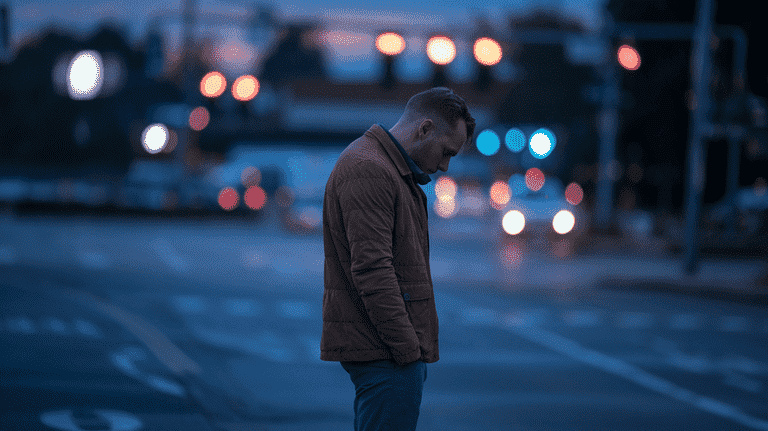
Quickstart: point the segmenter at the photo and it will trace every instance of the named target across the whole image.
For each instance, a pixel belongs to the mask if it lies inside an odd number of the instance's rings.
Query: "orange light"
[[[496,41],[488,37],[484,37],[477,40],[474,45],[474,55],[476,60],[480,63],[487,66],[491,66],[499,63],[502,57],[502,50],[500,44]]]
[[[618,51],[618,60],[622,67],[628,70],[637,70],[640,66],[641,61],[640,56],[636,49],[630,46],[625,44],[620,47]]]
[[[391,32],[387,32],[378,36],[376,40],[376,46],[379,51],[386,55],[396,55],[402,52],[405,47],[405,41],[401,35]]]
[[[539,190],[543,187],[545,181],[545,177],[543,173],[540,169],[534,167],[527,170],[525,175],[525,179],[526,185],[529,189],[535,192]]]
[[[209,123],[210,117],[208,110],[204,107],[201,106],[194,109],[190,114],[189,120],[189,124],[192,129],[196,131],[200,131],[204,129]]]
[[[213,98],[220,96],[225,91],[226,85],[226,79],[222,73],[214,71],[205,75],[201,81],[200,86],[200,90],[203,96]]]
[[[436,196],[439,201],[446,201],[454,199],[457,191],[457,186],[454,180],[447,176],[441,176],[437,181],[435,185],[435,192]]]
[[[239,198],[237,191],[230,187],[228,187],[221,190],[218,196],[218,202],[221,207],[225,210],[230,211],[236,208],[238,204]]]
[[[572,182],[567,187],[565,191],[565,197],[568,202],[573,205],[578,205],[582,201],[583,197],[583,191],[579,184]]]
[[[257,94],[260,88],[258,80],[251,75],[245,75],[237,78],[233,84],[232,89],[232,93],[235,99],[241,101],[248,101],[253,99]]]
[[[501,207],[507,204],[511,198],[508,184],[502,181],[497,181],[490,187],[490,198],[495,208],[500,209],[499,207]]]
[[[426,48],[429,59],[434,63],[440,65],[445,65],[451,62],[455,58],[456,52],[456,48],[453,42],[450,38],[443,36],[435,36],[428,41]]]

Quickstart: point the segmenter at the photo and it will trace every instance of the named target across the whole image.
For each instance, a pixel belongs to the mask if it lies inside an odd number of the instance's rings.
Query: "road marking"
[[[589,310],[573,310],[566,312],[563,316],[563,320],[567,326],[582,327],[594,327],[600,325],[601,319],[597,312]]]
[[[195,314],[197,315],[205,313],[208,308],[208,304],[204,298],[199,296],[183,295],[180,295],[171,297],[172,306],[181,314]]]
[[[68,329],[66,324],[62,321],[54,317],[49,317],[51,318],[46,319],[46,326],[52,331],[60,335],[69,335],[70,333],[69,329]]]
[[[16,332],[21,332],[27,334],[32,334],[36,332],[35,326],[33,321],[25,317],[14,318],[8,319],[7,324],[8,330]]]
[[[94,269],[102,270],[110,268],[112,264],[111,260],[108,255],[99,252],[91,251],[82,251],[78,253],[78,255],[81,265],[87,268]]]
[[[139,316],[128,312],[96,296],[86,292],[65,288],[66,298],[74,298],[84,305],[108,316],[120,324],[140,340],[158,359],[162,363],[178,376],[188,372],[198,375],[201,371],[200,366],[186,355],[176,346],[158,329]]]
[[[632,329],[648,328],[653,325],[654,320],[651,314],[643,312],[624,312],[619,314],[616,325],[621,328]]]
[[[718,329],[723,332],[744,332],[748,330],[749,326],[749,322],[747,318],[743,316],[722,316],[719,320],[719,324]]]
[[[93,324],[88,321],[81,319],[75,319],[75,328],[82,334],[94,338],[102,338],[103,336],[100,330]]]
[[[0,264],[4,264],[9,265],[15,264],[17,261],[17,256],[15,250],[9,246],[4,245],[0,245]]]
[[[247,299],[229,298],[224,301],[223,305],[226,312],[231,315],[237,316],[252,317],[257,315],[261,312],[262,308],[261,304],[253,300]]]
[[[683,402],[687,403],[699,409],[731,420],[745,426],[760,430],[768,431],[768,421],[750,416],[734,406],[693,392],[664,379],[647,372],[629,363],[591,349],[586,348],[574,341],[543,329],[530,327],[524,328],[513,326],[507,326],[508,330],[530,341],[563,354],[583,363],[631,381],[641,386]]]
[[[279,313],[284,317],[295,319],[306,319],[311,317],[312,307],[309,303],[301,301],[294,301],[292,302],[283,302],[279,303]]]
[[[163,261],[171,268],[180,273],[186,272],[190,266],[186,261],[173,247],[168,240],[161,238],[156,238],[151,243],[155,250]]]
[[[533,309],[531,310],[517,310],[504,316],[504,324],[511,326],[526,327],[543,325],[549,312],[545,309]]]
[[[677,330],[694,330],[698,329],[701,325],[702,321],[702,317],[692,314],[676,314],[671,317],[670,322],[670,328]]]

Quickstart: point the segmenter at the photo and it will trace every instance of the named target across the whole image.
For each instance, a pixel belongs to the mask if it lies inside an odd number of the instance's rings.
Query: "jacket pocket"
[[[421,281],[415,282],[404,282],[402,280],[399,284],[402,294],[406,304],[410,301],[417,301],[432,298],[433,292],[432,288],[428,282]]]

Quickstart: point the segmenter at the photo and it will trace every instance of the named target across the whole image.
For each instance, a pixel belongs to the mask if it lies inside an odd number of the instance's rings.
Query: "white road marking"
[[[7,320],[7,326],[9,330],[15,332],[19,332],[27,334],[32,334],[36,332],[35,326],[33,321],[25,317],[19,317],[17,318],[12,318]]]
[[[572,310],[563,314],[563,320],[567,326],[582,327],[594,327],[600,325],[601,321],[600,315],[597,312],[589,310]]]
[[[127,375],[143,382],[161,392],[177,396],[182,398],[186,396],[186,390],[178,383],[161,376],[141,372],[136,366],[135,362],[146,359],[146,354],[143,349],[131,346],[127,346],[119,350],[110,354],[110,359],[115,367],[120,371]]]
[[[538,328],[524,328],[513,326],[507,326],[508,330],[530,341],[563,354],[583,363],[631,381],[641,386],[683,402],[687,403],[703,411],[726,418],[745,426],[760,430],[768,431],[768,421],[750,416],[734,406],[693,392],[664,379],[647,372],[629,363],[594,350],[586,348],[574,341],[554,333]]]
[[[5,245],[0,245],[0,264],[11,265],[17,263],[17,256],[15,250],[9,246]]]
[[[208,308],[208,305],[204,298],[197,296],[181,295],[183,296],[175,296],[171,298],[172,305],[179,313],[186,314],[204,314]]]
[[[622,328],[633,329],[646,328],[652,326],[654,321],[653,317],[651,314],[643,312],[624,312],[619,315],[616,323],[618,327]]]
[[[229,298],[224,301],[223,305],[225,310],[228,314],[236,316],[251,317],[258,315],[261,312],[262,308],[261,304],[253,300],[247,299]]]
[[[723,332],[744,332],[748,330],[749,326],[749,322],[747,318],[743,316],[721,316],[719,320],[719,324],[718,329]]]
[[[503,317],[503,322],[505,325],[523,327],[538,326],[544,324],[544,323],[549,312],[545,309],[534,309],[530,310],[517,310],[507,314]]]
[[[692,314],[675,314],[670,319],[670,328],[677,330],[696,330],[701,326],[702,320],[701,316],[699,316]]]
[[[69,329],[68,329],[66,323],[54,317],[49,317],[51,318],[46,319],[46,326],[52,331],[60,335],[69,335],[70,333]]]
[[[110,268],[112,266],[112,262],[108,255],[99,252],[91,251],[80,251],[78,255],[79,260],[82,266],[92,269],[97,269],[102,270]]]
[[[312,307],[309,303],[301,301],[294,301],[290,302],[281,302],[278,309],[281,316],[290,318],[295,319],[306,319],[311,318],[312,311]]]
[[[150,242],[159,256],[167,265],[179,273],[186,272],[190,266],[186,261],[173,247],[168,240],[162,238],[158,238]]]
[[[81,319],[75,319],[75,328],[82,334],[89,337],[96,338],[102,338],[103,336],[100,330],[95,325],[88,321]]]

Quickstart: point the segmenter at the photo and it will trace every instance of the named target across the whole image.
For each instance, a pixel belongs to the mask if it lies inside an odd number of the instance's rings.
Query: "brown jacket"
[[[428,364],[439,360],[438,343],[438,322],[429,263],[429,245],[426,195],[416,183],[404,158],[383,128],[374,124],[364,135],[353,142],[341,153],[326,184],[323,207],[324,269],[323,322],[320,359],[326,361],[366,361],[393,359],[401,365],[420,360]]]

